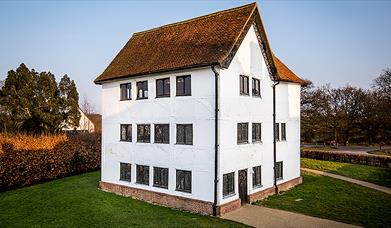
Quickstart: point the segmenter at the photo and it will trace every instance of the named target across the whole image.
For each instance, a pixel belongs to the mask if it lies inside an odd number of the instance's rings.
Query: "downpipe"
[[[218,97],[219,93],[218,87],[219,89],[218,81],[219,83],[219,73],[215,68],[215,66],[210,67],[214,73],[215,79],[215,116],[214,121],[215,133],[214,131],[215,139],[215,143],[214,164],[214,191],[213,212],[213,216],[217,216],[218,214],[217,207],[218,187],[218,153],[219,149],[218,134],[218,129],[219,125],[218,124],[219,104],[218,101],[219,101]]]
[[[280,82],[278,81],[272,85],[273,91],[273,161],[274,179],[274,186],[275,194],[278,194],[277,178],[276,171],[276,132],[276,93],[276,87]]]

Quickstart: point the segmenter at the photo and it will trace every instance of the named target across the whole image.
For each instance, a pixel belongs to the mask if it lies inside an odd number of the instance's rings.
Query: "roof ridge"
[[[256,2],[255,2],[248,4],[220,11],[219,11],[205,15],[200,16],[192,18],[185,20],[172,23],[161,26],[155,28],[149,29],[142,31],[133,33],[133,36],[141,35],[146,33],[155,31],[163,28],[180,25],[181,24],[189,23],[190,22],[202,19],[219,15],[227,13],[234,11],[251,6],[252,4],[255,8],[257,6]]]

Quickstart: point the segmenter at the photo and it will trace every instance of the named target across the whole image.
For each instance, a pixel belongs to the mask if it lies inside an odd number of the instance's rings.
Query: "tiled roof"
[[[95,83],[99,84],[105,81],[110,80],[128,77],[204,66],[217,65],[227,68],[249,28],[253,23],[257,27],[269,67],[273,70],[275,65],[277,73],[281,72],[283,76],[277,75],[280,80],[300,83],[303,81],[298,77],[276,58],[274,58],[269,46],[256,3],[252,3],[247,5],[172,24],[141,32],[134,34],[101,75],[95,79]]]

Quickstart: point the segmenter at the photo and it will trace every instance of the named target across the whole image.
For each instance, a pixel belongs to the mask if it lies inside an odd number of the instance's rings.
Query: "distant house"
[[[102,74],[94,82],[102,86],[102,171],[100,187],[104,190],[168,206],[205,214],[220,215],[238,208],[244,203],[249,203],[301,183],[300,170],[300,87],[305,82],[296,75],[274,55],[270,48],[257,6],[253,3],[239,7],[133,34],[130,39]]]
[[[94,124],[86,114],[79,108],[79,111],[81,115],[78,126],[66,126],[61,130],[68,131],[72,131],[89,132],[95,132],[95,126]]]

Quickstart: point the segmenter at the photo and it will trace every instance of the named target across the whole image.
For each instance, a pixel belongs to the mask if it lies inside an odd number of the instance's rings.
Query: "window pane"
[[[279,123],[276,123],[275,126],[275,137],[276,141],[279,141],[280,140],[279,127]]]
[[[164,96],[170,96],[170,79],[168,78],[164,80],[164,90],[163,88],[164,92]]]
[[[167,124],[156,124],[155,127],[155,143],[169,143],[169,125]]]
[[[136,183],[142,184],[149,185],[149,166],[139,165],[137,165],[136,170],[137,173],[136,178]]]
[[[185,95],[191,95],[191,78],[192,77],[189,76],[185,77],[185,92],[184,90]]]
[[[184,144],[184,126],[182,125],[177,125],[177,144]]]
[[[156,96],[159,97],[164,95],[163,90],[164,89],[163,86],[163,80],[156,80]]]
[[[226,174],[223,175],[223,196],[226,196],[234,194],[234,172]]]
[[[278,179],[282,179],[283,177],[283,163],[281,160],[280,162],[276,162],[276,178]]]
[[[191,171],[177,170],[176,173],[176,190],[178,191],[182,191],[191,193]]]
[[[168,188],[168,168],[166,168],[154,167],[154,185],[155,187]]]
[[[281,123],[281,140],[284,141],[286,140],[286,123]]]
[[[130,183],[131,179],[131,164],[127,163],[120,163],[120,180],[129,181]]]
[[[182,77],[177,77],[176,91],[177,95],[184,95],[184,78]]]
[[[186,142],[185,143],[189,145],[191,145],[193,142],[193,132],[192,125],[186,125],[185,128],[185,138]]]
[[[258,167],[253,167],[253,187],[261,186],[261,166],[256,166]]]

